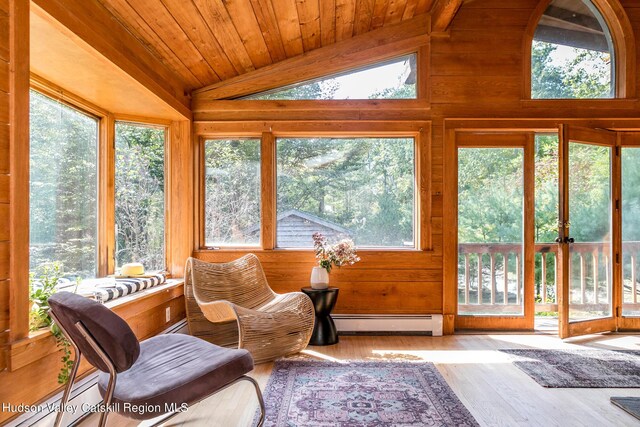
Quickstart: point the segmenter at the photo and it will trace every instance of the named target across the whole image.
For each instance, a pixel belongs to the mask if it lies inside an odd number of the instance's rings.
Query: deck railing
[[[515,314],[521,312],[523,287],[523,244],[506,243],[485,244],[481,243],[459,244],[459,312],[469,312]],[[610,303],[612,279],[611,275],[609,245],[602,243],[580,243],[571,244],[570,299],[572,306],[580,306],[587,310],[596,310],[604,308]],[[554,243],[541,243],[535,245],[535,262],[536,268],[534,292],[535,292],[536,312],[557,312],[558,268],[558,245]],[[623,246],[624,300],[625,306],[633,306],[638,304],[638,284],[637,263],[640,252],[640,242],[624,242]]]

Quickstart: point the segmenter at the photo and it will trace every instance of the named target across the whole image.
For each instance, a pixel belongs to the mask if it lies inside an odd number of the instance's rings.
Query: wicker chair
[[[250,351],[256,363],[260,363],[298,352],[306,347],[313,331],[315,315],[313,305],[309,297],[301,292],[276,294],[269,286],[258,258],[253,253],[228,263],[209,263],[192,258],[187,259],[185,274],[185,293],[188,325],[191,334],[216,344],[229,347],[234,346]]]

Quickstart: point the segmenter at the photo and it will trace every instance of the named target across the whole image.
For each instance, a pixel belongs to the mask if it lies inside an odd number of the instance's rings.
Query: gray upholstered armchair
[[[257,363],[272,360],[278,357],[296,353],[305,348],[308,344],[314,327],[315,315],[313,304],[308,296],[300,292],[277,294],[269,287],[261,265],[255,254],[248,254],[229,263],[209,263],[193,258],[187,260],[185,272],[185,295],[187,310],[187,318],[191,334],[220,345],[235,346],[249,350]]]
[[[155,425],[162,423],[179,412],[183,404],[193,404],[241,380],[248,380],[254,385],[261,411],[260,426],[264,419],[264,405],[260,390],[254,379],[244,375],[253,369],[253,360],[248,351],[223,348],[194,337],[182,334],[158,335],[140,343],[126,322],[106,307],[90,299],[68,292],[60,292],[49,298],[50,314],[74,348],[76,354],[70,378],[63,394],[62,408],[67,404],[82,354],[91,365],[101,371],[98,382],[98,387],[107,408],[111,405],[117,412],[134,419],[151,419],[168,412],[165,408],[176,408]],[[99,426],[105,426],[108,414],[105,410],[101,415]],[[129,412],[132,405],[145,408],[146,412]],[[62,421],[63,412],[58,412],[55,425],[59,426]],[[160,408],[159,412],[153,409]]]

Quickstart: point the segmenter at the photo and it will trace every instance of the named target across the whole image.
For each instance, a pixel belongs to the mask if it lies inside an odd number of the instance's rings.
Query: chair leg
[[[115,388],[116,378],[115,374],[111,374],[109,380],[105,396],[103,400],[104,405],[105,409],[101,414],[100,418],[99,427],[105,427],[109,413],[109,408],[111,404],[113,393]]]
[[[54,424],[55,427],[60,427],[66,406],[70,398],[71,392],[74,384],[81,358],[81,353],[78,348],[72,340],[68,338],[68,335],[58,320],[51,311],[50,315],[61,330],[64,336],[74,349],[74,355],[75,353],[74,362],[67,383],[64,390],[60,405]]]
[[[261,413],[260,418],[258,422],[257,427],[261,427],[263,425],[265,418],[265,407],[263,397],[257,381],[251,377],[247,376],[244,376],[239,379],[246,380],[252,383],[255,389],[260,409]]]
[[[74,363],[66,386],[64,390],[59,409],[56,418],[54,425],[56,427],[60,427],[66,406],[70,398],[71,393],[75,380],[79,364],[80,364],[81,353],[76,349],[75,352],[76,353]]]
[[[114,390],[116,385],[117,375],[115,367],[113,363],[99,345],[95,341],[91,335],[80,321],[79,321],[74,324],[83,336],[99,357],[100,357],[107,367],[109,371],[109,381],[103,401],[104,405],[104,410],[101,414],[100,418],[99,427],[104,427],[106,424]]]

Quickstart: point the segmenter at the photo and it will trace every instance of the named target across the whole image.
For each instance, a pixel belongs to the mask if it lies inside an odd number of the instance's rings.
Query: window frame
[[[262,249],[263,245],[263,230],[262,226],[263,220],[264,186],[263,179],[265,175],[263,168],[264,159],[262,151],[265,145],[263,142],[263,137],[261,134],[252,136],[242,135],[227,136],[219,135],[209,137],[205,136],[198,137],[198,167],[196,168],[199,177],[198,182],[199,189],[198,206],[197,211],[200,219],[197,223],[201,225],[195,228],[198,230],[197,248],[204,249],[232,248],[240,250]],[[204,213],[205,211],[206,186],[205,179],[206,159],[205,148],[207,141],[242,140],[244,139],[255,140],[260,142],[260,200],[259,212],[260,236],[258,244],[250,244],[244,245],[234,244],[214,246],[210,246],[206,245],[205,217]]]
[[[148,120],[126,116],[115,115],[113,122],[113,160],[113,164],[111,180],[113,181],[113,225],[112,254],[110,255],[113,265],[108,274],[114,274],[117,265],[115,250],[116,245],[115,220],[116,193],[115,190],[115,175],[116,171],[115,167],[116,139],[116,123],[122,123],[128,125],[158,129],[162,129],[164,133],[164,140],[163,144],[164,156],[164,163],[163,167],[164,179],[163,193],[164,203],[164,224],[163,241],[164,263],[163,271],[168,271],[170,264],[168,245],[168,229],[170,222],[170,216],[168,215],[169,183],[169,150],[169,138],[170,124],[160,124],[155,120]]]
[[[424,85],[420,86],[425,77],[418,71],[420,60],[418,59],[426,54],[418,49],[410,52],[394,56],[390,56],[384,59],[378,61],[351,67],[340,71],[329,74],[324,74],[320,76],[276,87],[269,89],[240,96],[232,100],[253,101],[373,101],[384,101],[393,100],[414,101],[421,98],[419,91],[424,90]],[[273,94],[292,89],[342,77],[386,66],[398,62],[404,58],[411,61],[412,56],[415,63],[416,71],[415,96],[410,98],[310,98],[294,99],[286,98],[271,100],[257,98],[260,96]]]
[[[98,182],[97,205],[97,266],[96,277],[103,277],[115,273],[115,122],[124,122],[130,124],[160,128],[164,129],[165,136],[164,140],[165,160],[164,168],[165,178],[164,188],[165,196],[165,227],[164,231],[165,263],[164,270],[168,269],[171,264],[170,253],[167,249],[169,225],[167,210],[169,200],[168,193],[170,176],[169,171],[170,160],[169,151],[169,135],[171,122],[167,121],[111,113],[78,96],[59,87],[36,75],[31,74],[30,89],[98,120],[97,171]]]
[[[421,173],[431,168],[431,121],[398,122],[390,121],[318,121],[314,122],[290,121],[282,122],[237,122],[217,123],[213,127],[209,123],[195,124],[195,133],[198,142],[196,159],[198,176],[197,183],[196,202],[195,239],[197,251],[227,251],[236,252],[259,251],[290,251],[312,252],[314,248],[280,248],[276,246],[277,202],[276,186],[277,168],[276,138],[315,137],[348,138],[366,137],[409,138],[414,139],[414,246],[406,248],[398,247],[363,247],[358,250],[376,252],[433,251],[431,216],[431,173]],[[251,247],[230,245],[212,247],[205,245],[204,230],[204,199],[205,195],[204,162],[204,141],[220,139],[240,139],[242,138],[261,139],[261,198],[260,221],[260,245]]]
[[[541,0],[530,17],[523,40],[523,88],[522,99],[525,106],[546,106],[555,105],[569,108],[574,105],[579,105],[585,102],[604,107],[610,107],[612,102],[621,104],[622,108],[634,108],[630,105],[626,105],[622,99],[635,99],[637,92],[635,73],[636,69],[636,58],[635,39],[631,24],[625,10],[618,0],[589,0],[602,16],[610,32],[614,51],[613,55],[615,60],[612,76],[613,87],[613,98],[591,99],[587,98],[569,99],[532,99],[531,94],[532,67],[531,58],[533,39],[539,21],[552,0]]]
[[[399,136],[361,135],[356,137],[334,136],[328,136],[324,135],[318,138],[341,140],[352,140],[360,138],[367,139],[412,139],[411,146],[413,150],[413,192],[412,211],[412,235],[411,237],[413,244],[405,246],[401,245],[393,246],[380,246],[359,244],[357,245],[360,250],[364,249],[377,250],[409,250],[416,249],[419,243],[418,222],[417,215],[419,211],[419,206],[417,202],[418,195],[417,172],[416,174],[418,164],[417,159],[417,146],[418,142],[416,137],[407,135],[405,136]],[[278,245],[278,231],[277,216],[279,213],[277,199],[278,195],[277,191],[278,163],[277,153],[278,143],[281,140],[294,139],[315,139],[319,137],[277,136],[275,140],[276,160],[275,158],[276,174],[276,221],[274,226],[275,230],[275,248],[287,250],[306,249],[313,249],[311,236],[310,234],[307,247]]]

